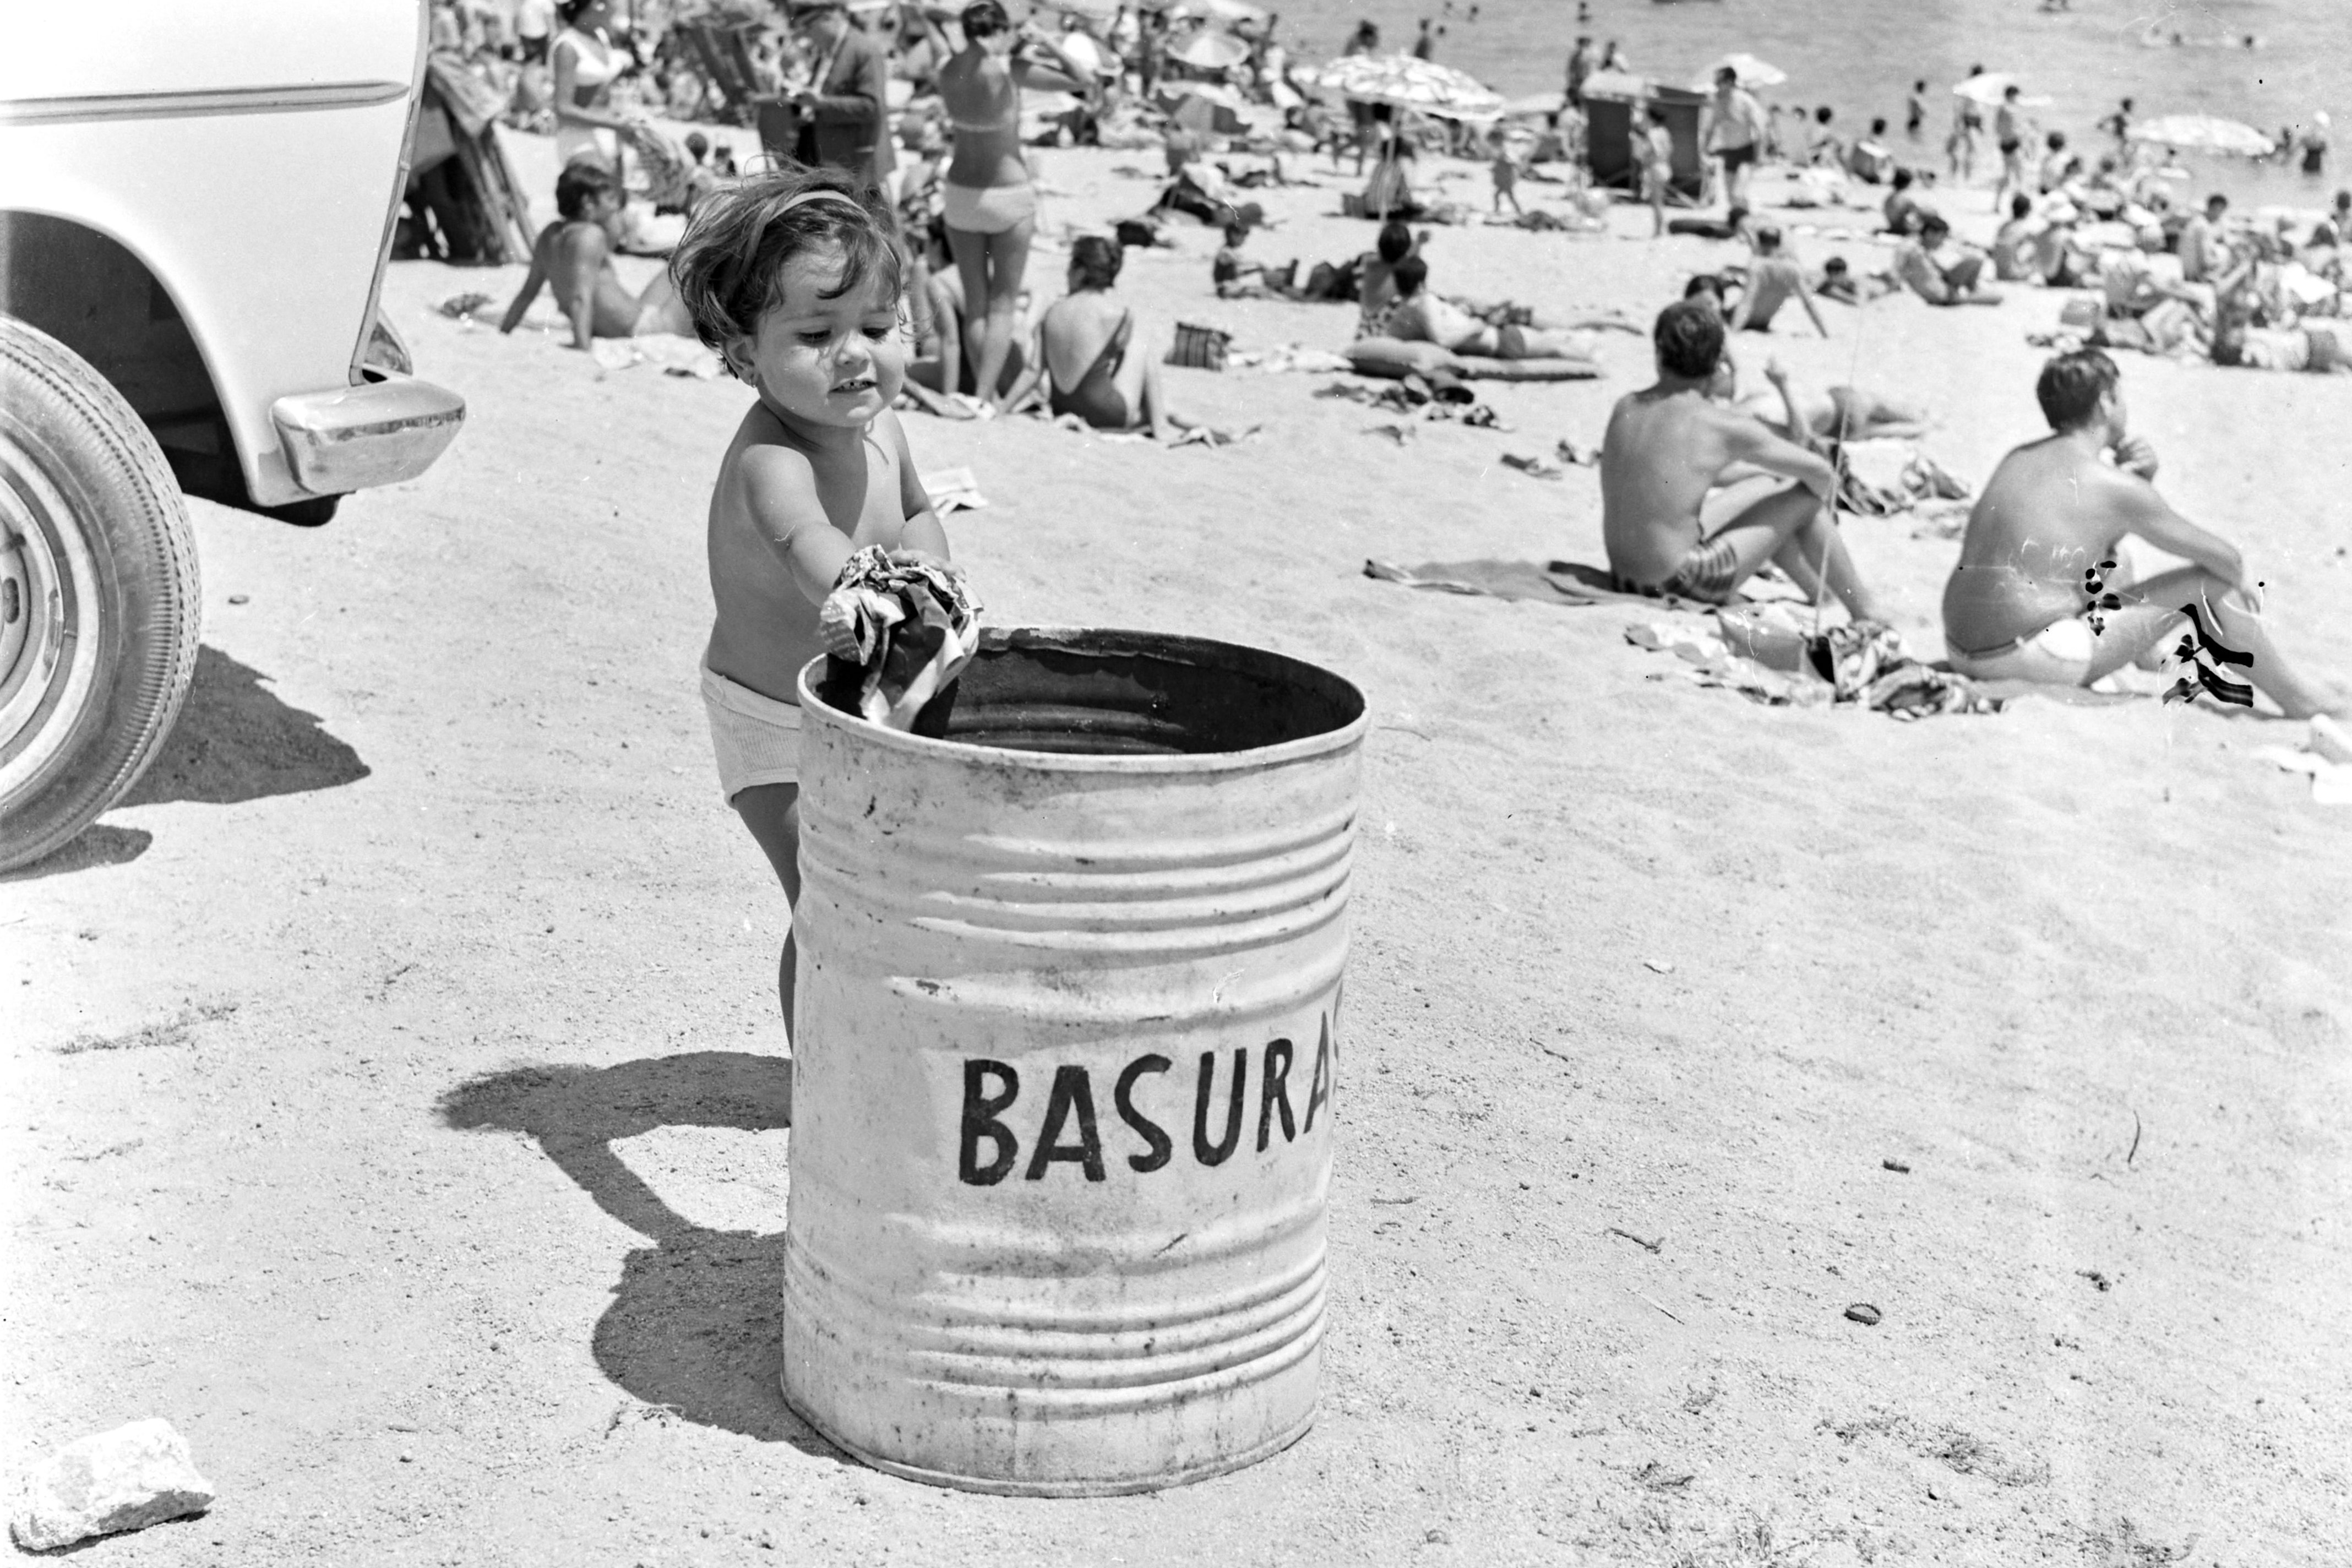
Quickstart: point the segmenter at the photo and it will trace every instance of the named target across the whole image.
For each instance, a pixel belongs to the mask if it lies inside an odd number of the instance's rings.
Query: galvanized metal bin
[[[1074,1496],[1159,1489],[1250,1464],[1299,1438],[1315,1414],[1325,1298],[1325,1235],[1364,700],[1348,681],[1290,658],[1215,642],[1127,631],[992,632],[961,682],[943,740],[875,727],[828,702],[823,659],[803,671],[802,868],[782,1384],[792,1405],[842,1447],[880,1468],[929,1482],[1001,1492]]]

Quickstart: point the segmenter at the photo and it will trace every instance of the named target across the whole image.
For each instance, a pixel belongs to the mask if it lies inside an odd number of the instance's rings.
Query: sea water
[[[1575,36],[1618,41],[1637,73],[1668,85],[1695,86],[1720,55],[1744,49],[1786,70],[1789,81],[1762,94],[1768,103],[1834,109],[1832,129],[1851,139],[1883,116],[1897,157],[1943,170],[1955,84],[1975,67],[2017,74],[2026,95],[2053,100],[2029,111],[2044,130],[2065,130],[2074,147],[2094,156],[2114,143],[2094,127],[2128,96],[2138,118],[2198,111],[2245,121],[2276,139],[2283,127],[2299,135],[2317,110],[2329,111],[2331,153],[2323,176],[2305,176],[2296,163],[2189,157],[2185,194],[2224,189],[2245,206],[2318,207],[2352,181],[2352,0],[2073,0],[2068,9],[2042,10],[2040,0],[1591,0],[1591,22],[1579,26],[1577,0],[1480,0],[1473,20],[1470,0],[1260,0],[1280,10],[1282,37],[1306,58],[1336,55],[1360,18],[1379,25],[1384,50],[1410,48],[1422,16],[1445,26],[1433,55],[1511,98],[1560,89]],[[1917,79],[1927,80],[1928,121],[1916,142],[1904,136],[1905,96]],[[1988,137],[1979,142],[1977,176],[1990,183],[2000,158]]]

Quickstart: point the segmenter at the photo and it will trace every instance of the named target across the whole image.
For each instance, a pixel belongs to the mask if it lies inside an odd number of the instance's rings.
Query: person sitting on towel
[[[1758,224],[1752,234],[1754,257],[1741,297],[1729,316],[1731,329],[1769,331],[1772,320],[1782,304],[1792,298],[1801,305],[1820,336],[1829,335],[1801,267],[1781,250],[1781,233],[1776,224]]]
[[[1706,304],[1685,300],[1664,308],[1653,329],[1657,381],[1617,402],[1605,432],[1600,462],[1604,541],[1612,572],[1622,590],[1655,596],[1670,595],[1719,605],[1729,601],[1740,584],[1769,560],[1816,601],[1833,594],[1857,622],[1886,620],[1857,574],[1826,504],[1836,492],[1837,472],[1831,463],[1712,396],[1724,354],[1726,330],[1722,317]]]
[[[1972,510],[1940,610],[1953,668],[1974,679],[2011,679],[2067,687],[2087,686],[2158,651],[2189,626],[2187,606],[2195,606],[2205,630],[2253,662],[2236,670],[2291,718],[2352,719],[2347,693],[2328,691],[2284,664],[2272,644],[2262,609],[2262,582],[2234,546],[2176,512],[2153,486],[2158,458],[2145,439],[2130,434],[2116,363],[2095,348],[2053,356],[2042,369],[2034,393],[2052,434],[2014,449],[2002,459]],[[2127,569],[2107,569],[2096,591],[2086,584],[2086,569],[2115,562],[2127,535],[2189,563],[2134,581]]]
[[[1590,357],[1588,342],[1574,333],[1517,325],[1491,326],[1455,304],[1426,290],[1427,263],[1416,253],[1395,264],[1391,276],[1398,297],[1386,320],[1386,334],[1403,341],[1428,341],[1458,354],[1514,360]]]
[[[1921,214],[1916,237],[1899,247],[1894,262],[1894,273],[1921,298],[1932,305],[1999,304],[2000,293],[1980,280],[1990,263],[1985,254],[1954,242],[1948,219],[1931,209]]]
[[[665,268],[648,283],[641,295],[632,295],[620,279],[612,261],[624,200],[618,179],[593,161],[583,160],[567,164],[555,184],[559,221],[547,226],[536,239],[527,278],[500,321],[499,331],[509,334],[521,321],[543,286],[549,286],[572,331],[572,348],[587,351],[593,337],[624,338],[648,333],[692,334],[694,326]]]
[[[1050,411],[1056,416],[1074,416],[1093,428],[1118,432],[1142,430],[1165,442],[1196,425],[1169,409],[1158,367],[1166,348],[1165,340],[1139,346],[1134,308],[1113,291],[1123,260],[1123,249],[1114,238],[1087,234],[1073,241],[1067,277],[1069,293],[1047,308],[1040,319],[1031,368],[1006,400],[1007,408],[1020,409],[1045,378]],[[1207,438],[1215,445],[1234,437],[1212,429]]]

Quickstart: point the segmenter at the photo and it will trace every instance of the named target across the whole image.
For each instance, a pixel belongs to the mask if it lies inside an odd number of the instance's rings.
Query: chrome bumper
[[[305,490],[321,497],[394,483],[424,473],[453,440],[464,419],[465,405],[459,395],[423,380],[396,376],[383,381],[278,398],[271,406],[271,416],[292,476]]]

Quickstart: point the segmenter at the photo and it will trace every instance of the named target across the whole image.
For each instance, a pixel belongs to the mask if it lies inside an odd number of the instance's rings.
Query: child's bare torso
[[[896,417],[887,410],[876,418],[846,457],[811,452],[793,441],[781,423],[761,405],[748,412],[721,465],[709,512],[709,560],[716,615],[706,659],[713,672],[778,700],[796,701],[798,671],[823,650],[817,633],[818,606],[796,582],[776,539],[766,538],[746,498],[741,466],[747,454],[760,447],[782,447],[809,462],[826,520],[803,526],[832,526],[844,534],[852,548],[899,548],[906,523]]]

